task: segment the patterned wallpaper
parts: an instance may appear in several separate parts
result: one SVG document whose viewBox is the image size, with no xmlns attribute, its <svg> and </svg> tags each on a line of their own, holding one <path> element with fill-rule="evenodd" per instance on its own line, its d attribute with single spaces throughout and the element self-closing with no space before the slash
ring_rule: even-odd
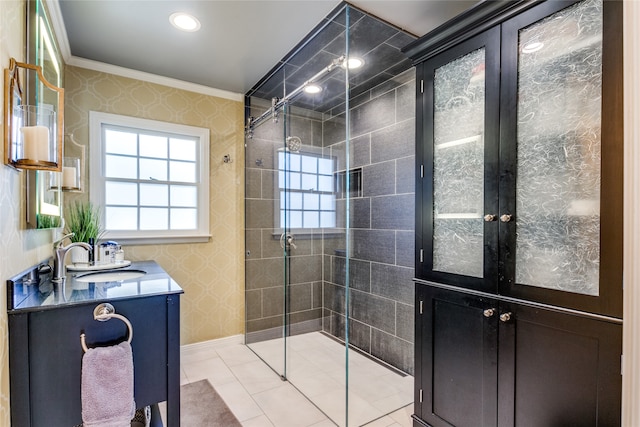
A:
<svg viewBox="0 0 640 427">
<path fill-rule="evenodd" d="M 243 333 L 244 315 L 244 169 L 243 103 L 196 93 L 68 65 L 65 69 L 65 133 L 72 133 L 78 143 L 88 145 L 88 130 L 89 110 L 210 128 L 210 230 L 213 237 L 208 243 L 125 246 L 125 257 L 131 260 L 155 259 L 181 286 L 185 292 L 181 299 L 181 344 L 189 344 Z M 88 199 L 88 192 L 78 195 L 65 192 L 65 204 L 77 198 Z M 223 157 L 227 154 L 231 155 L 232 163 L 223 163 Z"/>
</svg>

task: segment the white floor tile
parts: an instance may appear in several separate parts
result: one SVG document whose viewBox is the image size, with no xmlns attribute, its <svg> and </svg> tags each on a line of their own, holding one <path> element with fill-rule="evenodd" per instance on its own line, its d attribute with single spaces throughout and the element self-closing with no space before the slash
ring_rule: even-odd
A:
<svg viewBox="0 0 640 427">
<path fill-rule="evenodd" d="M 260 360 L 255 360 L 251 362 L 231 366 L 230 369 L 237 378 L 251 395 L 281 386 L 283 382 L 281 378 L 270 368 Z"/>
<path fill-rule="evenodd" d="M 278 374 L 265 362 L 283 370 L 284 340 L 280 339 L 251 344 L 251 349 L 241 344 L 225 346 L 214 349 L 191 349 L 187 357 L 182 357 L 181 384 L 208 378 L 244 427 L 332 427 L 345 425 L 345 349 L 343 345 L 320 333 L 311 333 L 288 338 L 287 343 L 288 382 L 283 382 Z M 412 427 L 413 376 L 404 377 L 356 352 L 349 352 L 349 426 L 388 427 Z"/>
<path fill-rule="evenodd" d="M 232 382 L 215 386 L 215 389 L 225 402 L 229 408 L 239 421 L 242 422 L 264 415 L 263 411 L 261 409 L 251 397 L 247 391 L 239 381 Z"/>
<path fill-rule="evenodd" d="M 229 367 L 245 363 L 254 361 L 258 359 L 254 353 L 248 348 L 244 345 L 238 345 L 234 346 L 229 346 L 217 349 L 217 353 L 224 361 Z"/>
<path fill-rule="evenodd" d="M 291 385 L 287 383 L 283 383 L 280 387 L 260 393 L 255 394 L 252 396 L 257 403 L 276 427 L 297 427 L 310 426 L 326 419 L 325 415 L 322 413 Z"/>
<path fill-rule="evenodd" d="M 241 423 L 243 427 L 274 427 L 273 425 L 269 419 L 266 415 L 261 415 L 261 416 L 250 419 Z"/>
</svg>

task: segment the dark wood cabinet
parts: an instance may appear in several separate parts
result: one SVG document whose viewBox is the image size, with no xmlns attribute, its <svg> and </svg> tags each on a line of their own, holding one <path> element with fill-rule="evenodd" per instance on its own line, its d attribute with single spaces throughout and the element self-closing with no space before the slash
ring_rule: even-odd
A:
<svg viewBox="0 0 640 427">
<path fill-rule="evenodd" d="M 621 1 L 583 0 L 579 1 L 538 1 L 484 2 L 403 49 L 416 64 L 417 99 L 416 140 L 416 361 L 415 426 L 620 426 L 622 322 L 622 141 L 622 5 Z"/>
<path fill-rule="evenodd" d="M 415 425 L 470 427 L 519 426 L 620 426 L 622 325 L 616 323 L 562 312 L 417 284 L 416 294 L 417 354 L 416 386 Z"/>
<path fill-rule="evenodd" d="M 155 262 L 145 261 L 132 264 L 148 273 L 140 279 L 130 279 L 120 282 L 81 283 L 75 281 L 75 275 L 68 272 L 66 282 L 62 286 L 50 283 L 49 275 L 41 276 L 39 284 L 33 284 L 22 279 L 39 276 L 28 274 L 8 281 L 9 360 L 11 395 L 11 425 L 23 427 L 70 427 L 82 424 L 81 383 L 83 350 L 80 337 L 84 332 L 88 348 L 111 345 L 126 339 L 129 332 L 125 323 L 114 317 L 106 321 L 94 321 L 94 309 L 104 303 L 112 304 L 116 314 L 124 316 L 131 323 L 133 334 L 131 342 L 134 367 L 134 396 L 137 409 L 166 401 L 167 427 L 180 426 L 180 296 L 183 291 Z M 162 421 L 156 416 L 151 425 L 162 425 Z"/>
</svg>

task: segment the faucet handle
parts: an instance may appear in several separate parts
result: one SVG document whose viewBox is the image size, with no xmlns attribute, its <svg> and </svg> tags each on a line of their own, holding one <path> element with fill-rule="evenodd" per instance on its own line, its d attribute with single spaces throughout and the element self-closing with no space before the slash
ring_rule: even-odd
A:
<svg viewBox="0 0 640 427">
<path fill-rule="evenodd" d="M 53 242 L 54 247 L 57 248 L 61 246 L 63 241 L 66 239 L 71 237 L 75 235 L 76 234 L 72 232 L 60 238 L 60 239 Z"/>
</svg>

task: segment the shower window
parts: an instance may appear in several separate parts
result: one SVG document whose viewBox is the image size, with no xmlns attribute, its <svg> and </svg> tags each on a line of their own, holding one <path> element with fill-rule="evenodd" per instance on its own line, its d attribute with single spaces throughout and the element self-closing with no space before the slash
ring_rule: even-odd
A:
<svg viewBox="0 0 640 427">
<path fill-rule="evenodd" d="M 336 219 L 334 185 L 334 159 L 325 157 L 319 154 L 307 152 L 294 153 L 287 151 L 278 151 L 278 188 L 280 228 L 295 229 L 332 228 L 336 227 Z"/>
<path fill-rule="evenodd" d="M 94 113 L 92 117 L 92 146 L 100 148 L 93 151 L 91 173 L 91 200 L 103 209 L 103 226 L 109 238 L 128 239 L 152 239 L 154 243 L 161 239 L 165 241 L 195 241 L 208 236 L 208 130 L 119 116 Z"/>
</svg>

